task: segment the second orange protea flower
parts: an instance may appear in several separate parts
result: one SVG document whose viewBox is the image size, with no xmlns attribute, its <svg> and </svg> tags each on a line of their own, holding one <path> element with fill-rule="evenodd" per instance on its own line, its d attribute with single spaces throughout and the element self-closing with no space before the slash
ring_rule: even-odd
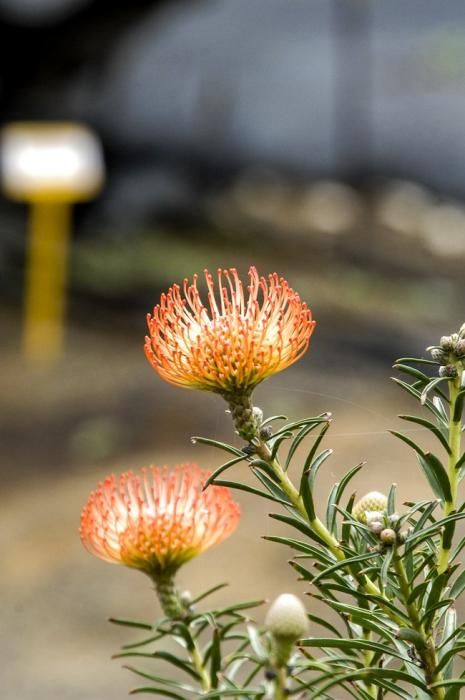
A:
<svg viewBox="0 0 465 700">
<path fill-rule="evenodd" d="M 83 544 L 91 553 L 104 560 L 142 570 L 155 579 L 162 577 L 172 577 L 181 565 L 230 535 L 237 526 L 240 514 L 239 506 L 233 500 L 227 488 L 214 485 L 203 491 L 203 485 L 210 474 L 191 464 L 176 467 L 171 473 L 165 468 L 150 467 L 137 473 L 127 472 L 118 477 L 112 476 L 105 479 L 90 496 L 82 512 L 80 533 Z"/>
</svg>

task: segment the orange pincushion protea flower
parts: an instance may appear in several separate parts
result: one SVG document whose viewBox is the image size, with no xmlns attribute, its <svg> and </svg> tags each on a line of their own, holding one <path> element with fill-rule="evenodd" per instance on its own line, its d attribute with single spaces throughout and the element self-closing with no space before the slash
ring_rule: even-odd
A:
<svg viewBox="0 0 465 700">
<path fill-rule="evenodd" d="M 295 362 L 306 350 L 315 325 L 309 309 L 287 282 L 275 273 L 261 278 L 254 266 L 249 269 L 249 283 L 246 295 L 236 269 L 218 270 L 217 297 L 213 276 L 205 270 L 208 304 L 204 306 L 197 288 L 197 275 L 191 284 L 185 279 L 182 291 L 178 285 L 173 285 L 154 309 L 153 316 L 148 315 L 148 325 L 150 336 L 146 338 L 145 351 L 148 359 L 160 376 L 169 382 L 189 388 L 207 390 L 227 395 L 247 394 L 263 380 Z"/>
<path fill-rule="evenodd" d="M 181 565 L 230 535 L 237 526 L 240 514 L 239 506 L 234 502 L 228 489 L 220 486 L 210 486 L 203 492 L 202 487 L 210 474 L 193 464 L 178 466 L 171 473 L 167 468 L 150 467 L 137 473 L 127 472 L 118 477 L 112 476 L 106 478 L 90 496 L 81 516 L 80 536 L 83 544 L 91 553 L 104 560 L 142 570 L 154 577 L 167 574 L 172 575 Z"/>
</svg>

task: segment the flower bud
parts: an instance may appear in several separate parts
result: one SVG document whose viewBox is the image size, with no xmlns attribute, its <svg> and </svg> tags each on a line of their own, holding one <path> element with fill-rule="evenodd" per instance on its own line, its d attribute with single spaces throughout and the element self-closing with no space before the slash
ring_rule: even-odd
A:
<svg viewBox="0 0 465 700">
<path fill-rule="evenodd" d="M 447 352 L 453 351 L 454 347 L 454 342 L 452 336 L 442 336 L 440 340 L 440 345 L 443 350 Z"/>
<path fill-rule="evenodd" d="M 441 349 L 437 348 L 433 348 L 431 351 L 431 355 L 433 360 L 440 363 L 441 364 L 443 364 L 447 362 L 447 353 L 446 353 Z"/>
<path fill-rule="evenodd" d="M 383 530 L 380 534 L 380 539 L 382 543 L 389 546 L 389 545 L 393 545 L 396 541 L 397 537 L 395 531 L 389 528 Z"/>
<path fill-rule="evenodd" d="M 366 523 L 369 527 L 372 523 L 377 522 L 383 522 L 384 520 L 384 513 L 380 511 L 366 511 L 365 515 L 366 517 Z"/>
<path fill-rule="evenodd" d="M 455 366 L 451 364 L 449 364 L 445 366 L 441 366 L 439 369 L 439 376 L 443 378 L 455 378 L 457 375 L 457 370 Z"/>
<path fill-rule="evenodd" d="M 385 528 L 385 524 L 379 521 L 373 521 L 368 525 L 370 532 L 371 532 L 375 535 L 380 535 L 380 534 Z"/>
<path fill-rule="evenodd" d="M 383 515 L 387 508 L 387 497 L 383 494 L 376 491 L 368 493 L 355 504 L 352 513 L 353 517 L 362 523 L 367 524 L 367 514 L 374 511 Z"/>
<path fill-rule="evenodd" d="M 465 323 L 460 327 L 459 334 L 460 336 L 464 336 L 465 334 Z"/>
<path fill-rule="evenodd" d="M 460 339 L 462 340 L 459 340 L 455 348 L 455 354 L 457 357 L 461 357 L 465 355 L 465 339 Z"/>
<path fill-rule="evenodd" d="M 300 600 L 294 594 L 281 594 L 272 604 L 269 609 L 265 619 L 265 623 L 275 638 L 280 641 L 290 642 L 294 642 L 304 636 L 308 631 L 309 625 L 306 611 Z"/>
<path fill-rule="evenodd" d="M 388 519 L 391 525 L 393 525 L 397 524 L 400 519 L 400 517 L 398 513 L 394 513 L 390 515 Z"/>
</svg>

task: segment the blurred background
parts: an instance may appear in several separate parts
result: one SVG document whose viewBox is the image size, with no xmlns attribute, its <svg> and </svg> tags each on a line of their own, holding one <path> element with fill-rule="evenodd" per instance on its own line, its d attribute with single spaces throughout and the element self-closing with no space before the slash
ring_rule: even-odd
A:
<svg viewBox="0 0 465 700">
<path fill-rule="evenodd" d="M 0 460 L 2 465 L 1 528 L 0 684 L 4 700 L 113 700 L 124 697 L 136 681 L 109 658 L 132 634 L 105 623 L 110 615 L 151 620 L 159 610 L 146 578 L 92 559 L 81 547 L 77 533 L 80 509 L 103 475 L 145 465 L 194 461 L 214 468 L 222 456 L 189 443 L 193 433 L 229 440 L 232 432 L 220 399 L 167 386 L 152 371 L 142 353 L 146 314 L 169 285 L 206 268 L 237 266 L 245 277 L 249 264 L 284 275 L 310 306 L 319 324 L 308 356 L 258 389 L 255 400 L 268 414 L 284 412 L 296 418 L 330 409 L 336 420 L 325 442 L 336 450 L 320 481 L 322 507 L 329 487 L 350 465 L 369 460 L 356 485 L 358 492 L 385 489 L 397 479 L 401 500 L 429 495 L 412 456 L 386 432 L 398 425 L 395 413 L 415 408 L 388 382 L 393 360 L 400 355 L 414 355 L 465 321 L 465 4 L 460 0 L 325 0 L 113 0 L 0 0 L 0 118 L 4 128 L 16 122 L 75 122 L 91 129 L 101 147 L 106 179 L 83 198 L 68 192 L 65 205 L 49 190 L 39 196 L 5 188 L 0 202 L 1 378 Z M 266 518 L 268 506 L 243 496 L 243 520 L 235 537 L 182 570 L 181 582 L 196 593 L 228 578 L 232 588 L 215 599 L 268 597 L 286 590 L 306 594 L 285 562 L 291 553 L 262 542 L 259 536 L 280 530 Z M 35 303 L 45 287 L 66 300 L 63 341 L 49 347 Z M 50 262 L 40 267 L 40 243 L 60 220 L 52 212 L 72 212 L 71 238 L 41 249 Z M 33 151 L 34 177 L 55 166 Z M 32 351 L 24 341 L 31 324 L 36 327 Z"/>
</svg>

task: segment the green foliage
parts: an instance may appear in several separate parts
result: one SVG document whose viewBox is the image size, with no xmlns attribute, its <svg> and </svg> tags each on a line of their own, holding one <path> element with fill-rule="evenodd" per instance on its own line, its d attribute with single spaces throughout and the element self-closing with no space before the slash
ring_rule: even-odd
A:
<svg viewBox="0 0 465 700">
<path fill-rule="evenodd" d="M 225 584 L 221 584 L 196 597 L 181 620 L 160 619 L 155 625 L 114 619 L 115 624 L 147 630 L 147 637 L 125 645 L 118 656 L 157 661 L 168 670 L 154 674 L 128 666 L 137 675 L 151 682 L 131 691 L 175 698 L 262 698 L 333 699 L 338 692 L 362 700 L 389 698 L 456 700 L 465 684 L 465 675 L 457 675 L 456 658 L 465 652 L 465 625 L 457 623 L 455 601 L 465 592 L 465 572 L 456 559 L 465 546 L 465 537 L 456 537 L 455 524 L 465 517 L 465 505 L 458 500 L 458 484 L 465 474 L 465 455 L 460 452 L 465 391 L 456 379 L 427 373 L 438 369 L 436 361 L 405 357 L 393 366 L 408 379 L 394 378 L 395 383 L 418 403 L 422 415 L 400 415 L 401 419 L 431 434 L 437 443 L 437 455 L 403 433 L 391 431 L 413 451 L 435 498 L 397 506 L 395 486 L 388 493 L 386 510 L 361 523 L 352 513 L 356 494 L 350 490 L 364 462 L 350 468 L 338 483 L 333 485 L 323 505 L 318 477 L 333 451 L 322 446 L 331 425 L 330 413 L 289 422 L 284 416 L 274 416 L 262 422 L 260 435 L 242 449 L 201 436 L 192 439 L 227 453 L 229 459 L 218 467 L 205 484 L 226 486 L 272 502 L 278 510 L 269 516 L 283 525 L 284 533 L 263 538 L 290 550 L 290 564 L 316 607 L 308 613 L 312 635 L 299 641 L 286 668 L 276 662 L 276 643 L 269 631 L 252 623 L 249 612 L 263 601 L 256 601 L 200 611 L 196 607 Z M 235 466 L 244 461 L 258 482 L 255 486 L 237 480 Z"/>
</svg>

